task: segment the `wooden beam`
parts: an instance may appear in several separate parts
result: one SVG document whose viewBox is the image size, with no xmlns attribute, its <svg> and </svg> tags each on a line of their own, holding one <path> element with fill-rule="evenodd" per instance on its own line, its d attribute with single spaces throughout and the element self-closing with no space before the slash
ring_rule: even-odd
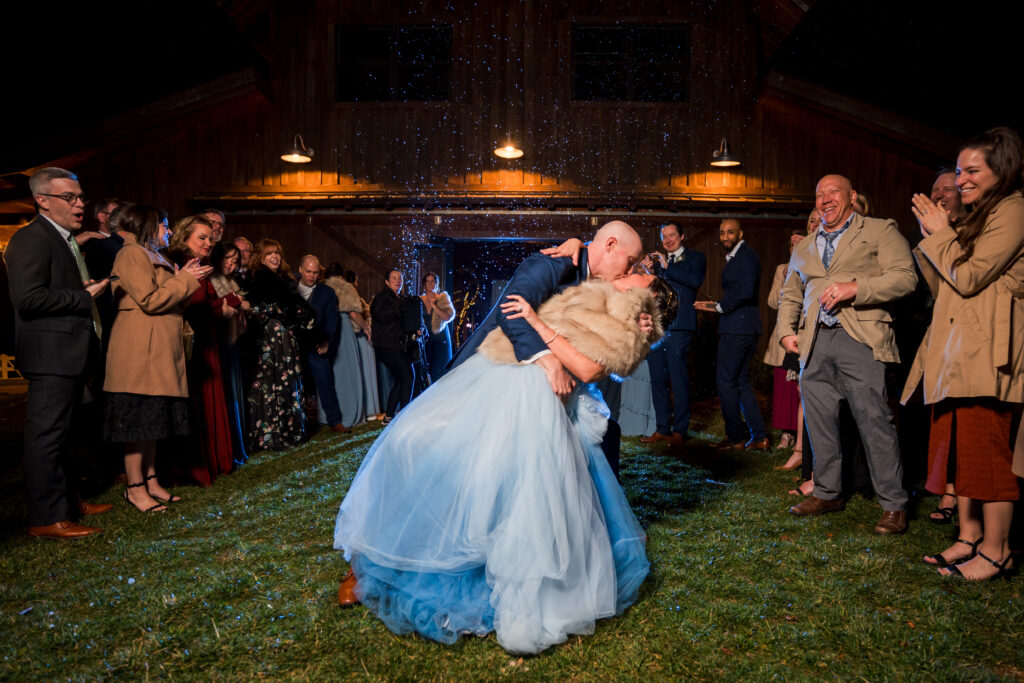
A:
<svg viewBox="0 0 1024 683">
<path fill-rule="evenodd" d="M 333 226 L 322 225 L 318 226 L 325 236 L 353 254 L 367 265 L 377 270 L 382 277 L 385 277 L 389 268 L 375 256 L 366 251 L 356 243 L 349 239 L 337 228 Z"/>
</svg>

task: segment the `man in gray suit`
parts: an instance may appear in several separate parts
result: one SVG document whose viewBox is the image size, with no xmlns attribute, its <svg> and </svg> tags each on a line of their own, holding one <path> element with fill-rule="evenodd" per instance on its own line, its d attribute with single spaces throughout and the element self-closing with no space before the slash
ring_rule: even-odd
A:
<svg viewBox="0 0 1024 683">
<path fill-rule="evenodd" d="M 83 514 L 95 514 L 109 510 L 113 506 L 88 503 L 77 496 L 74 469 L 67 458 L 67 442 L 73 409 L 81 396 L 91 354 L 98 350 L 101 327 L 94 299 L 107 288 L 108 280 L 92 281 L 73 232 L 81 228 L 85 203 L 76 175 L 63 169 L 48 167 L 35 172 L 28 183 L 40 212 L 33 221 L 13 234 L 4 256 L 9 276 L 10 297 L 15 310 L 16 367 L 28 381 L 27 415 L 24 430 L 24 466 L 29 502 L 29 535 L 72 539 L 96 533 L 99 529 L 74 523 L 71 518 Z"/>
<path fill-rule="evenodd" d="M 827 174 L 816 187 L 816 207 L 822 217 L 818 231 L 795 247 L 789 265 L 789 274 L 780 299 L 778 323 L 783 348 L 800 355 L 801 373 L 800 383 L 806 424 L 814 457 L 814 493 L 789 511 L 796 516 L 811 516 L 842 510 L 842 460 L 839 439 L 839 407 L 841 399 L 847 399 L 864 442 L 871 479 L 884 514 L 873 530 L 880 534 L 902 533 L 907 528 L 906 511 L 907 495 L 902 486 L 902 474 L 897 437 L 887 400 L 885 384 L 885 363 L 899 361 L 887 304 L 910 294 L 918 282 L 910 250 L 894 221 L 861 217 L 853 207 L 857 195 L 847 177 Z"/>
</svg>

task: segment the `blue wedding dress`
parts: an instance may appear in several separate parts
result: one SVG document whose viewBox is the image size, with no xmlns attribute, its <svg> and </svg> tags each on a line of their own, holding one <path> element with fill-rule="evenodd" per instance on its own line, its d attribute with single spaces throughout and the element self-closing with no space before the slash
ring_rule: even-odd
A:
<svg viewBox="0 0 1024 683">
<path fill-rule="evenodd" d="M 358 579 L 357 595 L 394 633 L 415 633 L 445 643 L 454 643 L 461 634 L 485 635 L 494 630 L 499 644 L 511 653 L 535 653 L 567 639 L 569 634 L 593 634 L 595 620 L 619 614 L 634 601 L 649 568 L 645 550 L 646 537 L 599 447 L 607 424 L 607 408 L 591 385 L 578 385 L 565 407 L 554 394 L 542 369 L 534 365 L 497 364 L 478 353 L 437 382 L 395 418 L 368 452 L 339 510 L 334 547 L 343 551 Z"/>
</svg>

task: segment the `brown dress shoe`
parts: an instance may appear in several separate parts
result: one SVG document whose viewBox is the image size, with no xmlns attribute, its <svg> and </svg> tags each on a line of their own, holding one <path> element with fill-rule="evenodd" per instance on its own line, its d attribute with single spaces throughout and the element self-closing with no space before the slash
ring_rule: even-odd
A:
<svg viewBox="0 0 1024 683">
<path fill-rule="evenodd" d="M 668 446 L 675 448 L 681 448 L 685 445 L 686 438 L 684 435 L 678 432 L 673 432 L 668 438 Z"/>
<path fill-rule="evenodd" d="M 350 430 L 341 423 L 336 424 L 330 427 L 332 431 L 342 434 L 346 433 Z"/>
<path fill-rule="evenodd" d="M 83 515 L 92 515 L 105 513 L 113 508 L 113 504 L 103 504 L 91 503 L 83 499 L 79 499 L 78 504 L 79 512 Z"/>
<path fill-rule="evenodd" d="M 743 443 L 733 443 L 730 439 L 726 438 L 717 443 L 716 446 L 717 450 L 723 451 L 730 450 L 741 450 L 745 447 Z"/>
<path fill-rule="evenodd" d="M 880 520 L 875 526 L 873 530 L 876 534 L 884 535 L 901 534 L 907 530 L 907 513 L 905 509 L 898 511 L 884 511 Z"/>
<path fill-rule="evenodd" d="M 641 443 L 648 444 L 656 443 L 662 441 L 669 441 L 671 437 L 668 435 L 663 434 L 659 432 L 655 432 L 655 433 L 649 436 L 643 437 L 640 440 Z"/>
<path fill-rule="evenodd" d="M 28 535 L 36 537 L 65 538 L 78 538 L 101 532 L 100 528 L 79 525 L 68 520 L 64 520 L 50 525 L 44 526 L 28 527 Z"/>
<path fill-rule="evenodd" d="M 756 440 L 752 438 L 745 445 L 746 450 L 758 450 L 765 451 L 770 450 L 770 441 L 768 437 L 764 437 L 764 438 Z"/>
<path fill-rule="evenodd" d="M 799 517 L 810 516 L 816 516 L 832 512 L 836 512 L 845 508 L 845 501 L 841 498 L 833 500 L 820 499 L 812 494 L 798 504 L 791 507 L 788 511 L 792 514 Z"/>
<path fill-rule="evenodd" d="M 351 568 L 341 582 L 338 591 L 338 602 L 340 606 L 345 607 L 353 606 L 359 604 L 359 600 L 355 592 L 357 585 L 357 579 Z"/>
</svg>

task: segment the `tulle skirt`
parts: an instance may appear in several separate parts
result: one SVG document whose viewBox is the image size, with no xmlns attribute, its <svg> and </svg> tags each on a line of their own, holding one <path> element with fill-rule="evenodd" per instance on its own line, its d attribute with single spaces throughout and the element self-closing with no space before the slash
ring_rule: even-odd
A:
<svg viewBox="0 0 1024 683">
<path fill-rule="evenodd" d="M 648 572 L 644 535 L 599 447 L 607 422 L 606 407 L 590 386 L 578 387 L 566 407 L 554 396 L 541 369 L 532 365 L 498 365 L 477 354 L 448 374 L 394 418 L 368 453 L 340 509 L 335 530 L 335 548 L 344 551 L 358 578 L 358 598 L 396 633 L 415 633 L 449 644 L 465 633 L 482 635 L 495 630 L 499 644 L 512 653 L 534 653 L 565 640 L 570 633 L 592 634 L 595 620 L 619 614 L 636 599 L 638 589 Z"/>
</svg>

